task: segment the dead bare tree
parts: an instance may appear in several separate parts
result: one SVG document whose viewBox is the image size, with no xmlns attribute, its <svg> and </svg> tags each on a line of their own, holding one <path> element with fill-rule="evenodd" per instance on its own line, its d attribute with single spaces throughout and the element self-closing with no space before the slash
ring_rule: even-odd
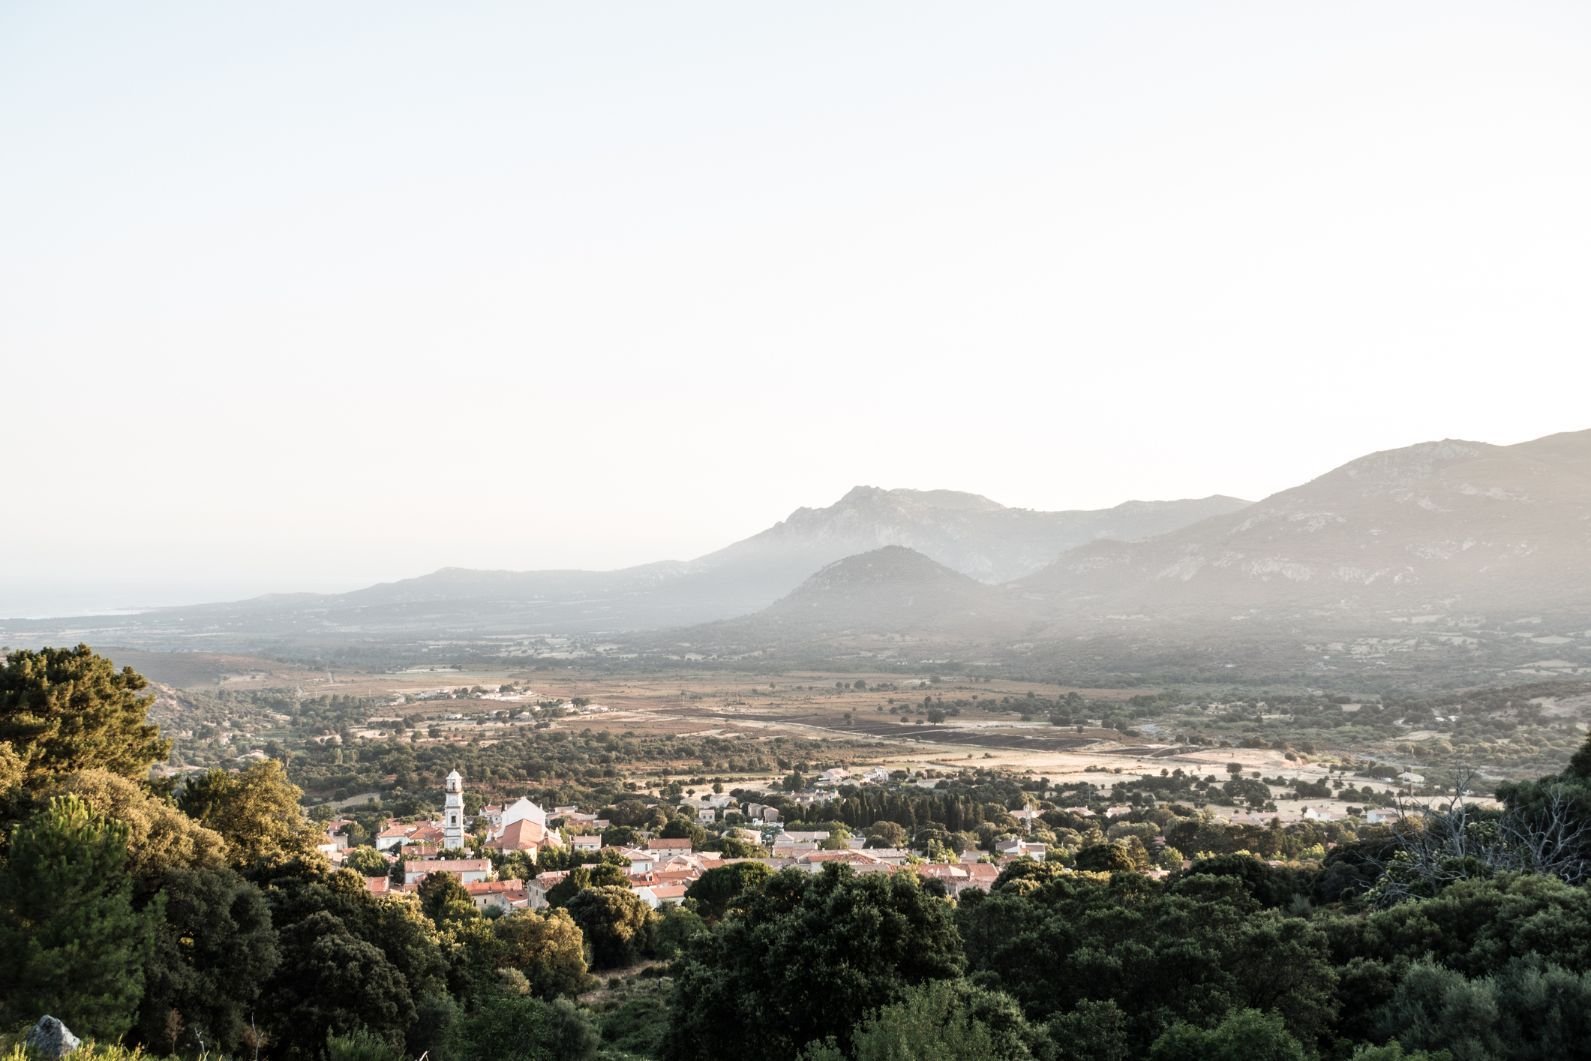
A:
<svg viewBox="0 0 1591 1061">
<path fill-rule="evenodd" d="M 1399 821 L 1393 828 L 1394 842 L 1387 857 L 1368 859 L 1380 872 L 1368 895 L 1377 905 L 1391 905 L 1410 898 L 1432 895 L 1458 880 L 1504 872 L 1528 872 L 1553 876 L 1575 885 L 1591 880 L 1591 815 L 1586 814 L 1585 795 L 1562 782 L 1543 782 L 1534 799 L 1498 812 L 1483 808 L 1470 801 L 1476 772 L 1464 769 L 1455 776 L 1451 792 L 1439 802 L 1424 804 L 1399 800 Z"/>
</svg>

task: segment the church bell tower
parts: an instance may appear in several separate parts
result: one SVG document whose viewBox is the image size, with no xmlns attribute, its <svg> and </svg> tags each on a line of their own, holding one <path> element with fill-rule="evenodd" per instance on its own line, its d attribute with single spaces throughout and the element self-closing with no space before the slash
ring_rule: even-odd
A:
<svg viewBox="0 0 1591 1061">
<path fill-rule="evenodd" d="M 463 817 L 464 813 L 462 790 L 462 775 L 455 769 L 448 774 L 445 783 L 445 804 L 443 824 L 444 847 L 448 849 L 462 849 L 464 842 Z"/>
</svg>

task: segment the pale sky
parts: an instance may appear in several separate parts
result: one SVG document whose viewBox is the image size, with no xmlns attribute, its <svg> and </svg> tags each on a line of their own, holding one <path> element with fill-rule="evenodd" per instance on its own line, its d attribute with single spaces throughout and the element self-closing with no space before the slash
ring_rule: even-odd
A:
<svg viewBox="0 0 1591 1061">
<path fill-rule="evenodd" d="M 1591 4 L 1566 3 L 1107 3 L 99 4 L 15 0 L 0 6 L 0 445 L 11 477 L 0 519 L 0 616 L 355 587 L 442 567 L 608 567 L 702 554 L 860 484 L 973 490 L 1010 505 L 1059 510 L 1217 492 L 1260 498 L 1369 451 L 1449 436 L 1510 443 L 1591 423 Z"/>
</svg>

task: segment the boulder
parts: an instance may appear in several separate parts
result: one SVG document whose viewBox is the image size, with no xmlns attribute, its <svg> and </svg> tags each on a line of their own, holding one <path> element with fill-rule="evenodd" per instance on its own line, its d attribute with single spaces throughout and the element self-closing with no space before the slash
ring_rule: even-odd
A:
<svg viewBox="0 0 1591 1061">
<path fill-rule="evenodd" d="M 61 1021 L 46 1014 L 40 1018 L 27 1035 L 25 1045 L 32 1051 L 46 1058 L 58 1058 L 65 1057 L 80 1046 L 80 1040 L 70 1032 Z"/>
</svg>

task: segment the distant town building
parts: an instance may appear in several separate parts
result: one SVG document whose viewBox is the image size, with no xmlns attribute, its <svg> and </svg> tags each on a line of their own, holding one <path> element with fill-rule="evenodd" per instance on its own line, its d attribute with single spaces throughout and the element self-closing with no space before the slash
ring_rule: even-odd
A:
<svg viewBox="0 0 1591 1061">
<path fill-rule="evenodd" d="M 408 888 L 417 884 L 433 873 L 445 873 L 454 877 L 462 884 L 472 884 L 486 881 L 491 873 L 491 862 L 486 859 L 443 859 L 439 860 L 415 860 L 406 862 L 404 868 L 405 875 L 404 886 Z"/>
</svg>

